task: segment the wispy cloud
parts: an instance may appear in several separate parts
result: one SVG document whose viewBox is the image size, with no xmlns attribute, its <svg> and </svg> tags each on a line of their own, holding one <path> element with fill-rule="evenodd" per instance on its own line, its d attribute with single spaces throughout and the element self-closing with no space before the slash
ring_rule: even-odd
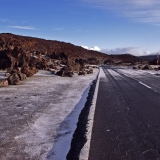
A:
<svg viewBox="0 0 160 160">
<path fill-rule="evenodd" d="M 9 20 L 7 19 L 0 19 L 1 22 L 7 22 Z"/>
<path fill-rule="evenodd" d="M 137 56 L 148 55 L 152 54 L 148 51 L 144 50 L 145 51 L 140 51 L 140 48 L 138 47 L 126 47 L 124 48 L 118 48 L 110 50 L 108 49 L 102 49 L 101 52 L 108 54 L 131 54 Z"/>
<path fill-rule="evenodd" d="M 121 0 L 84 0 L 82 1 L 88 2 L 89 5 L 100 8 L 106 9 L 110 9 L 114 11 L 119 13 L 121 15 L 129 18 L 135 21 L 141 22 L 144 23 L 150 23 L 160 25 L 160 9 L 159 11 L 160 5 L 160 1 L 158 0 Z"/>
<path fill-rule="evenodd" d="M 140 50 L 140 48 L 138 47 L 127 47 L 121 48 L 109 49 L 105 48 L 107 49 L 101 49 L 97 46 L 92 47 L 84 46 L 80 46 L 86 49 L 91 50 L 99 51 L 103 53 L 110 54 L 108 55 L 114 54 L 112 55 L 116 54 L 114 55 L 119 54 L 131 54 L 137 56 L 147 55 L 156 54 L 154 53 L 149 52 L 151 51 L 144 50 Z"/>
<path fill-rule="evenodd" d="M 28 30 L 36 30 L 34 27 L 30 26 L 8 26 L 8 28 L 23 29 Z"/>
</svg>

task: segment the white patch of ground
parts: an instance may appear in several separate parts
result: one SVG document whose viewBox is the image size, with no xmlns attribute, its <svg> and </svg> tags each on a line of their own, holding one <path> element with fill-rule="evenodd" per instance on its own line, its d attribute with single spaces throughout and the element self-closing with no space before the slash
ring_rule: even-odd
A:
<svg viewBox="0 0 160 160">
<path fill-rule="evenodd" d="M 20 85 L 15 86 L 11 86 L 4 88 L 0 88 L 0 133 L 0 159 L 4 160 L 15 159 L 35 159 L 42 160 L 46 159 L 51 160 L 65 160 L 66 154 L 68 153 L 73 133 L 76 128 L 76 124 L 78 120 L 79 115 L 86 101 L 90 86 L 93 80 L 95 80 L 98 73 L 98 69 L 94 69 L 94 74 L 83 76 L 76 76 L 72 78 L 63 77 L 59 77 L 51 74 L 47 71 L 40 71 L 34 76 L 29 78 Z"/>
</svg>

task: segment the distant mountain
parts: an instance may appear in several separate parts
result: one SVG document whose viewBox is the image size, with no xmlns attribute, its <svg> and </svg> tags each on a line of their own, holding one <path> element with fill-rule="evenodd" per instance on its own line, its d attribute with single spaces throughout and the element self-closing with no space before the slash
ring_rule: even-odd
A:
<svg viewBox="0 0 160 160">
<path fill-rule="evenodd" d="M 149 61 L 156 59 L 157 59 L 157 55 L 147 55 L 145 56 L 139 56 L 139 58 L 143 60 L 148 60 L 146 61 L 150 60 Z"/>
<path fill-rule="evenodd" d="M 133 63 L 141 61 L 139 58 L 139 57 L 131 55 L 131 54 L 126 53 L 126 54 L 115 55 L 111 55 L 112 58 L 113 56 L 113 59 L 118 60 L 116 61 L 121 60 L 122 60 L 127 63 Z"/>
<path fill-rule="evenodd" d="M 139 57 L 140 59 L 148 61 L 150 65 L 157 65 L 157 55 L 149 55 L 145 56 L 141 56 Z M 159 58 L 158 65 L 160 65 L 160 55 Z"/>
</svg>

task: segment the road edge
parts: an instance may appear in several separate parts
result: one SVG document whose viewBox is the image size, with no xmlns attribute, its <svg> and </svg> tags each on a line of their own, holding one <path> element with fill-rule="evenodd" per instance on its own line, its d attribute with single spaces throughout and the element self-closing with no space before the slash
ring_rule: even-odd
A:
<svg viewBox="0 0 160 160">
<path fill-rule="evenodd" d="M 86 137 L 87 141 L 81 150 L 79 158 L 79 160 L 88 160 L 89 156 L 90 146 L 91 141 L 92 131 L 93 126 L 94 118 L 95 111 L 97 98 L 99 86 L 100 77 L 102 70 L 101 66 L 99 69 L 99 73 L 96 84 L 95 91 L 93 97 L 92 104 L 90 108 L 88 119 L 87 128 Z"/>
</svg>

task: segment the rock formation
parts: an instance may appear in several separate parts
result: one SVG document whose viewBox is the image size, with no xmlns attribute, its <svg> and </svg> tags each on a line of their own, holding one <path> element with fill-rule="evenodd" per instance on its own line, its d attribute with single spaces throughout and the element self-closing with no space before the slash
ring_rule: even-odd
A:
<svg viewBox="0 0 160 160">
<path fill-rule="evenodd" d="M 8 80 L 4 79 L 0 79 L 0 87 L 7 87 L 8 85 Z"/>
<path fill-rule="evenodd" d="M 9 85 L 16 85 L 20 84 L 20 79 L 17 73 L 13 73 L 13 74 L 9 76 L 7 80 L 8 80 Z"/>
<path fill-rule="evenodd" d="M 16 68 L 20 68 L 22 73 L 29 77 L 33 75 L 40 69 L 48 70 L 53 72 L 61 76 L 66 76 L 73 77 L 74 73 L 78 73 L 78 75 L 83 75 L 87 74 L 92 73 L 92 70 L 85 70 L 85 64 L 94 65 L 99 65 L 100 63 L 111 64 L 116 65 L 121 64 L 125 65 L 132 64 L 140 60 L 137 57 L 126 54 L 124 55 L 111 55 L 111 56 L 95 51 L 91 50 L 87 50 L 79 46 L 76 46 L 69 43 L 41 39 L 39 38 L 28 37 L 11 34 L 7 33 L 2 33 L 4 34 L 0 34 L 0 69 L 9 69 L 13 71 Z"/>
</svg>

